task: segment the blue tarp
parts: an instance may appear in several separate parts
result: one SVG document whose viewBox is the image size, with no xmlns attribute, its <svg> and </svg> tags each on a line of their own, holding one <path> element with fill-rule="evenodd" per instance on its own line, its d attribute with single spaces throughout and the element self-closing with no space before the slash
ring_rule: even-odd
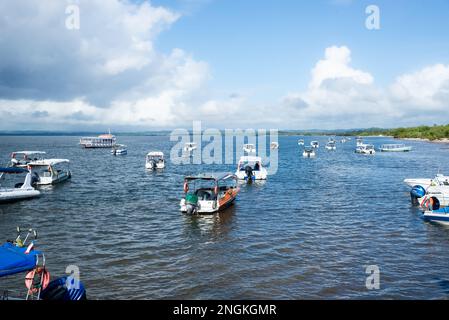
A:
<svg viewBox="0 0 449 320">
<path fill-rule="evenodd" d="M 24 168 L 18 167 L 0 167 L 0 173 L 19 173 L 28 172 L 28 170 Z"/>
<path fill-rule="evenodd" d="M 33 249 L 29 254 L 25 254 L 26 248 L 18 247 L 11 243 L 4 243 L 0 248 L 0 277 L 11 275 L 22 272 L 32 270 L 36 265 L 37 256 L 35 256 L 42 253 Z"/>
</svg>

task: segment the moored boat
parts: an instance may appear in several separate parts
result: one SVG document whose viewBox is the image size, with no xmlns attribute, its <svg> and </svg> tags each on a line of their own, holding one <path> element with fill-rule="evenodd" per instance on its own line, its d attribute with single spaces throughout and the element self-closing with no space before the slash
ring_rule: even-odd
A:
<svg viewBox="0 0 449 320">
<path fill-rule="evenodd" d="M 315 149 L 319 148 L 319 142 L 317 141 L 311 141 L 310 145 L 312 146 L 310 147 L 317 148 Z"/>
<path fill-rule="evenodd" d="M 325 146 L 326 149 L 329 150 L 333 151 L 336 150 L 336 145 L 335 141 L 329 141 Z"/>
<path fill-rule="evenodd" d="M 274 150 L 279 148 L 279 143 L 277 142 L 271 142 L 270 147 L 270 149 Z"/>
<path fill-rule="evenodd" d="M 85 148 L 111 148 L 116 145 L 116 137 L 109 132 L 108 134 L 103 134 L 96 137 L 82 137 L 80 140 L 79 144 Z"/>
<path fill-rule="evenodd" d="M 449 225 L 449 207 L 443 207 L 445 208 L 440 208 L 432 210 L 427 210 L 423 212 L 423 219 L 426 221 L 433 222 L 445 225 Z"/>
<path fill-rule="evenodd" d="M 23 183 L 17 183 L 12 187 L 6 187 L 2 184 L 0 184 L 0 202 L 11 202 L 23 200 L 32 198 L 40 196 L 40 191 L 39 191 L 32 187 L 32 177 L 31 173 L 27 169 L 19 167 L 9 167 L 7 168 L 0 168 L 0 182 L 5 179 L 6 175 L 13 174 L 21 174 L 26 173 L 26 175 Z"/>
<path fill-rule="evenodd" d="M 190 142 L 188 143 L 186 143 L 183 150 L 189 152 L 193 151 L 197 149 L 197 147 L 196 143 Z"/>
<path fill-rule="evenodd" d="M 250 181 L 257 180 L 267 180 L 267 170 L 263 166 L 261 157 L 253 156 L 242 156 L 239 161 L 237 166 L 237 170 L 235 174 L 240 180 L 246 180 Z"/>
<path fill-rule="evenodd" d="M 356 147 L 355 153 L 369 155 L 373 155 L 376 153 L 375 150 L 374 145 L 368 144 L 364 144 L 362 143 Z"/>
<path fill-rule="evenodd" d="M 33 177 L 34 181 L 33 182 L 38 185 L 47 185 L 56 184 L 62 182 L 71 178 L 71 172 L 69 166 L 70 161 L 67 159 L 44 159 L 31 162 L 27 165 Z"/>
<path fill-rule="evenodd" d="M 112 147 L 111 152 L 112 155 L 127 155 L 127 146 L 123 144 L 117 144 Z"/>
<path fill-rule="evenodd" d="M 237 184 L 237 177 L 231 173 L 227 173 L 217 174 L 214 173 L 210 174 L 203 174 L 195 176 L 187 176 L 184 180 L 184 190 L 185 196 L 180 202 L 180 208 L 181 212 L 189 214 L 211 214 L 223 210 L 233 204 L 240 190 Z"/>
<path fill-rule="evenodd" d="M 310 146 L 311 147 L 305 147 L 302 155 L 303 155 L 304 158 L 314 158 L 316 155 L 314 148 Z"/>
<path fill-rule="evenodd" d="M 304 139 L 299 139 L 298 141 L 298 145 L 304 145 L 305 144 Z"/>
<path fill-rule="evenodd" d="M 412 148 L 411 146 L 407 146 L 403 144 L 384 144 L 380 146 L 379 150 L 382 152 L 408 152 L 412 150 Z"/>
<path fill-rule="evenodd" d="M 162 169 L 165 167 L 165 163 L 164 156 L 163 152 L 157 151 L 152 151 L 154 152 L 149 152 L 146 157 L 146 163 L 145 165 L 146 169 L 151 170 L 158 169 Z"/>
<path fill-rule="evenodd" d="M 256 146 L 253 144 L 244 144 L 243 148 L 244 152 L 249 153 L 256 153 Z"/>
</svg>

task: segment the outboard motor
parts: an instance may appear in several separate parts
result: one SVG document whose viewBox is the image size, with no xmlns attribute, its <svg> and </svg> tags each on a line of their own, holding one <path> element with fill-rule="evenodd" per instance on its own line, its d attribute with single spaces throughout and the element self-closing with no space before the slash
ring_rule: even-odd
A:
<svg viewBox="0 0 449 320">
<path fill-rule="evenodd" d="M 412 205 L 417 206 L 419 205 L 418 199 L 424 197 L 426 193 L 426 192 L 425 188 L 419 185 L 417 185 L 413 187 L 410 192 L 411 200 Z"/>
<path fill-rule="evenodd" d="M 253 168 L 252 170 L 251 166 L 246 166 L 245 169 L 245 175 L 246 173 L 248 183 L 251 183 L 253 179 Z"/>
</svg>

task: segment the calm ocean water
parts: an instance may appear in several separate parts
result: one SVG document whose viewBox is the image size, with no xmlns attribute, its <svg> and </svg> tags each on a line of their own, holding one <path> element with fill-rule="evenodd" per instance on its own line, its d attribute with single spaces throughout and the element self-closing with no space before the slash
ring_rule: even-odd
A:
<svg viewBox="0 0 449 320">
<path fill-rule="evenodd" d="M 166 169 L 160 173 L 148 173 L 144 168 L 146 151 L 161 150 L 168 156 L 173 143 L 165 136 L 118 137 L 119 142 L 128 145 L 128 156 L 110 156 L 108 149 L 85 150 L 78 146 L 78 137 L 0 137 L 0 162 L 5 165 L 11 152 L 21 149 L 34 149 L 47 151 L 49 157 L 71 159 L 72 181 L 43 190 L 43 195 L 37 199 L 0 206 L 0 237 L 1 241 L 14 238 L 16 226 L 36 228 L 39 232 L 38 248 L 46 252 L 48 270 L 55 276 L 63 276 L 67 265 L 78 265 L 89 299 L 254 299 L 415 298 L 449 298 L 449 228 L 424 222 L 418 209 L 411 207 L 407 188 L 401 180 L 412 177 L 433 177 L 438 170 L 449 174 L 448 146 L 421 142 L 408 142 L 416 149 L 409 153 L 377 153 L 374 157 L 355 155 L 355 140 L 339 145 L 334 153 L 322 148 L 328 137 L 305 137 L 306 143 L 315 138 L 322 144 L 316 159 L 302 159 L 296 137 L 280 136 L 279 169 L 265 184 L 243 186 L 235 205 L 224 212 L 210 217 L 189 217 L 178 212 L 184 175 L 208 171 L 235 171 L 235 165 L 173 165 L 168 159 Z M 380 290 L 366 290 L 366 265 L 378 265 L 380 269 Z M 24 287 L 21 275 L 20 281 L 0 279 L 0 290 L 17 285 Z M 388 138 L 368 138 L 364 140 L 378 145 L 394 141 Z"/>
</svg>

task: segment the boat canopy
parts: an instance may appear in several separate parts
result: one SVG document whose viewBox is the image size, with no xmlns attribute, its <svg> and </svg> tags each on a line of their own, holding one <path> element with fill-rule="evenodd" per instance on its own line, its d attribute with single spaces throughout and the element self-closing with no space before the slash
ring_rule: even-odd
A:
<svg viewBox="0 0 449 320">
<path fill-rule="evenodd" d="M 12 173 L 17 174 L 21 173 L 28 172 L 28 170 L 24 168 L 18 167 L 0 167 L 0 173 Z"/>
<path fill-rule="evenodd" d="M 22 154 L 27 156 L 35 154 L 46 154 L 46 152 L 42 151 L 15 151 L 17 152 L 12 152 L 12 154 Z"/>
<path fill-rule="evenodd" d="M 2 277 L 19 273 L 31 270 L 36 267 L 37 257 L 42 252 L 33 250 L 27 254 L 24 252 L 28 249 L 25 247 L 18 247 L 11 243 L 4 243 L 0 248 L 0 277 Z"/>
<path fill-rule="evenodd" d="M 67 163 L 71 162 L 67 159 L 44 159 L 42 160 L 38 160 L 28 163 L 29 166 L 53 166 L 62 163 Z"/>
<path fill-rule="evenodd" d="M 243 162 L 262 162 L 262 161 L 261 157 L 255 156 L 242 156 L 239 161 L 240 163 Z"/>
<path fill-rule="evenodd" d="M 150 152 L 146 155 L 149 157 L 162 157 L 164 156 L 163 152 L 155 151 L 151 152 Z"/>
<path fill-rule="evenodd" d="M 185 177 L 185 180 L 211 180 L 218 181 L 232 179 L 237 179 L 237 178 L 234 174 L 230 173 L 203 173 L 205 174 L 201 174 L 193 176 L 189 176 Z"/>
</svg>

